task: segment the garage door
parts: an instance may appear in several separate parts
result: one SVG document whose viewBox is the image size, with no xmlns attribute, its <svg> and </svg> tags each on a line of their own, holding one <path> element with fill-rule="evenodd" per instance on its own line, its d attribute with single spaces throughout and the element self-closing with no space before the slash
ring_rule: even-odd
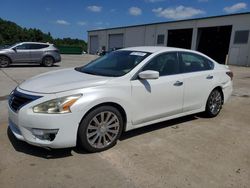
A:
<svg viewBox="0 0 250 188">
<path fill-rule="evenodd" d="M 111 50 L 115 48 L 116 49 L 124 48 L 123 47 L 123 34 L 110 34 L 109 37 L 109 50 Z"/>
<path fill-rule="evenodd" d="M 99 46 L 98 40 L 98 36 L 90 36 L 90 52 L 88 53 L 92 54 L 96 54 L 96 53 L 98 50 L 98 44 Z"/>
</svg>

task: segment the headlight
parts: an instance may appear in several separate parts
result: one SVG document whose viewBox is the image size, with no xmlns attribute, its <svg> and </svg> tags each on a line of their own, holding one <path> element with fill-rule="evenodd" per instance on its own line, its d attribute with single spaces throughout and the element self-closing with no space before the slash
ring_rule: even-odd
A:
<svg viewBox="0 0 250 188">
<path fill-rule="evenodd" d="M 36 113 L 41 113 L 56 114 L 67 113 L 71 112 L 70 107 L 83 95 L 79 94 L 81 95 L 76 95 L 59 98 L 55 99 L 45 102 L 33 107 L 33 112 Z"/>
</svg>

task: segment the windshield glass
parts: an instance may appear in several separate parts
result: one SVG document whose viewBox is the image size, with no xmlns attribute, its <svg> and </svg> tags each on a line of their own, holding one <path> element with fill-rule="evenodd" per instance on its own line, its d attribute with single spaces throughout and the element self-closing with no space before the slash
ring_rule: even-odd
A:
<svg viewBox="0 0 250 188">
<path fill-rule="evenodd" d="M 84 73 L 103 76 L 117 77 L 122 76 L 128 73 L 129 72 L 142 61 L 151 54 L 146 52 L 130 51 L 125 51 L 121 50 L 123 51 L 115 51 L 108 54 L 97 59 L 82 67 L 76 68 L 76 70 L 81 72 Z"/>
</svg>

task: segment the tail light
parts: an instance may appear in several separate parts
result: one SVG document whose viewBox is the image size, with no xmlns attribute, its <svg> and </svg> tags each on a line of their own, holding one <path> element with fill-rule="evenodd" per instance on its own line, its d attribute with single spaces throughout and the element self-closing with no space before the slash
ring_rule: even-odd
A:
<svg viewBox="0 0 250 188">
<path fill-rule="evenodd" d="M 231 78 L 232 81 L 233 79 L 233 72 L 231 71 L 229 71 L 225 73 Z"/>
</svg>

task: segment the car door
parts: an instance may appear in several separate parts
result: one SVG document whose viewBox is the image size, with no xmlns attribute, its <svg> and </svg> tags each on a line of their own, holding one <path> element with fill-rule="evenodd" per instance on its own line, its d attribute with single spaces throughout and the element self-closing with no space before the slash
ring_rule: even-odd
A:
<svg viewBox="0 0 250 188">
<path fill-rule="evenodd" d="M 30 57 L 29 44 L 25 43 L 26 44 L 21 44 L 16 46 L 14 49 L 14 51 L 12 55 L 12 60 L 15 62 L 20 62 L 24 63 L 26 62 L 30 62 Z"/>
<path fill-rule="evenodd" d="M 186 112 L 201 109 L 204 105 L 211 90 L 213 85 L 214 74 L 212 70 L 213 68 L 213 64 L 211 61 L 204 57 L 198 54 L 189 52 L 179 52 L 179 61 L 181 66 L 181 70 L 183 77 L 184 93 L 184 97 L 183 112 Z"/>
<path fill-rule="evenodd" d="M 183 98 L 183 81 L 182 77 L 179 73 L 179 65 L 177 55 L 177 53 L 173 52 L 171 53 L 167 53 L 161 54 L 149 61 L 140 71 L 153 70 L 159 72 L 159 78 L 154 80 L 144 80 L 137 78 L 131 80 L 132 90 L 132 97 L 133 105 L 132 103 L 133 119 L 133 124 L 139 124 L 144 123 L 177 114 L 182 112 Z"/>
<path fill-rule="evenodd" d="M 32 62 L 36 62 L 41 61 L 44 53 L 43 49 L 49 46 L 50 45 L 40 44 L 31 44 L 30 47 L 30 54 Z"/>
</svg>

